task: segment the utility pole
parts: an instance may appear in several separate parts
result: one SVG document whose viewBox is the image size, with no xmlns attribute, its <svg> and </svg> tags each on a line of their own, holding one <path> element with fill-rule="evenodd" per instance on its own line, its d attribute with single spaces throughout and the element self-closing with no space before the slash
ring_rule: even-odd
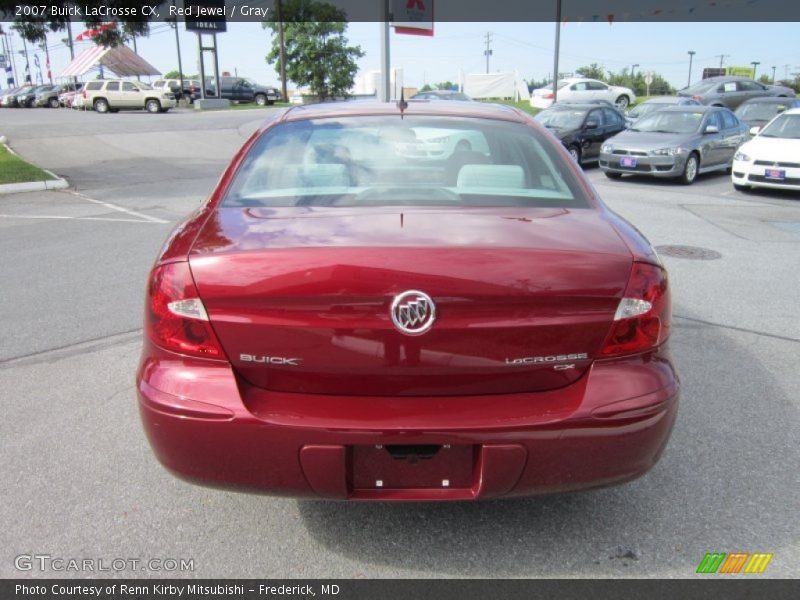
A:
<svg viewBox="0 0 800 600">
<path fill-rule="evenodd" d="M 484 55 L 486 59 L 486 73 L 489 74 L 489 66 L 490 58 L 492 55 L 492 51 L 490 46 L 492 39 L 492 35 L 489 31 L 485 35 L 485 39 L 486 47 L 484 51 Z"/>
<path fill-rule="evenodd" d="M 133 48 L 134 53 L 138 55 L 137 45 L 136 40 L 136 34 L 132 34 L 132 38 Z M 137 80 L 139 81 L 141 80 L 139 75 L 137 73 Z"/>
<path fill-rule="evenodd" d="M 276 5 L 279 41 L 279 62 L 282 98 L 284 102 L 288 101 L 286 74 L 285 47 L 284 30 L 284 24 L 282 18 L 282 4 L 281 0 L 277 0 Z"/>
<path fill-rule="evenodd" d="M 691 50 L 688 53 L 690 59 L 689 62 L 689 72 L 688 76 L 687 87 L 691 85 L 692 67 L 693 57 L 696 53 L 695 51 Z"/>
<path fill-rule="evenodd" d="M 631 70 L 631 79 L 634 79 L 635 77 L 635 68 L 639 67 L 640 66 L 637 62 L 637 64 L 633 64 Z"/>
<path fill-rule="evenodd" d="M 182 98 L 183 96 L 185 87 L 184 84 L 184 76 L 182 66 L 182 61 L 179 37 L 178 19 L 176 14 L 174 21 L 171 25 L 175 30 L 175 37 L 177 53 L 179 77 L 180 83 L 180 94 Z M 174 7 L 175 5 L 175 0 L 171 0 Z"/>
<path fill-rule="evenodd" d="M 772 66 L 772 82 L 773 86 L 775 84 L 775 80 L 776 66 Z"/>
<path fill-rule="evenodd" d="M 753 67 L 753 71 L 752 78 L 754 81 L 756 78 L 756 74 L 757 66 L 761 63 L 758 61 L 753 61 L 750 63 Z"/>
<path fill-rule="evenodd" d="M 553 81 L 552 85 L 553 89 L 553 103 L 557 103 L 559 65 L 560 41 L 560 32 L 562 8 L 561 0 L 556 0 L 555 34 L 554 60 L 553 77 Z"/>
<path fill-rule="evenodd" d="M 718 55 L 714 55 L 717 56 L 720 58 L 720 63 L 719 68 L 722 69 L 723 67 L 724 59 L 730 57 L 730 55 L 722 54 Z"/>
</svg>

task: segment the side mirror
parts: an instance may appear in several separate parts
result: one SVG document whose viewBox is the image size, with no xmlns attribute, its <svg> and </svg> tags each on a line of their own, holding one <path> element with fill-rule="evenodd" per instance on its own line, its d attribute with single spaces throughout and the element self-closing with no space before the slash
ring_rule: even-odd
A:
<svg viewBox="0 0 800 600">
<path fill-rule="evenodd" d="M 585 128 L 588 129 L 594 129 L 598 128 L 598 122 L 595 120 L 588 120 L 585 124 Z"/>
<path fill-rule="evenodd" d="M 704 131 L 705 134 L 710 134 L 719 133 L 719 129 L 717 126 L 713 125 L 707 125 Z"/>
<path fill-rule="evenodd" d="M 754 136 L 758 135 L 761 129 L 760 127 L 756 126 L 755 126 L 749 129 L 749 131 L 750 135 Z"/>
</svg>

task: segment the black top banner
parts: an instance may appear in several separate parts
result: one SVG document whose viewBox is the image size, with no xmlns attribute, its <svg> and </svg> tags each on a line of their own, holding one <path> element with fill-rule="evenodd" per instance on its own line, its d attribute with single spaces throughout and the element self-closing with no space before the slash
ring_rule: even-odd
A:
<svg viewBox="0 0 800 600">
<path fill-rule="evenodd" d="M 431 14 L 434 22 L 554 22 L 560 3 L 561 21 L 566 23 L 595 22 L 611 24 L 625 22 L 772 22 L 800 21 L 800 2 L 781 0 L 489 0 L 281 0 L 284 16 L 294 4 L 326 4 L 342 10 L 348 22 L 365 22 L 430 20 Z M 144 0 L 91 0 L 79 1 L 55 0 L 18 3 L 1 0 L 0 5 L 0 20 L 71 20 L 80 22 L 87 18 L 133 21 L 138 20 L 204 22 L 260 22 L 276 16 L 278 0 Z"/>
</svg>

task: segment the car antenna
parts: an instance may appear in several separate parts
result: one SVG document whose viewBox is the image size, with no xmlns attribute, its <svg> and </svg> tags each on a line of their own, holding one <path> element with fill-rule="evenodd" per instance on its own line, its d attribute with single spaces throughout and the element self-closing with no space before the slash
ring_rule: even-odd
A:
<svg viewBox="0 0 800 600">
<path fill-rule="evenodd" d="M 401 121 L 403 118 L 403 114 L 404 110 L 408 107 L 408 103 L 404 98 L 404 91 L 401 87 L 401 96 L 398 102 L 397 103 L 397 107 L 398 107 L 400 111 Z"/>
</svg>

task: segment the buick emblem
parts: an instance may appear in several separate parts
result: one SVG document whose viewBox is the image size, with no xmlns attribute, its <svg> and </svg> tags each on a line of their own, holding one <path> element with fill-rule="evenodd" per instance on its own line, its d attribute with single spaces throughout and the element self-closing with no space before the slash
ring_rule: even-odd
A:
<svg viewBox="0 0 800 600">
<path fill-rule="evenodd" d="M 392 302 L 391 311 L 392 322 L 399 331 L 408 335 L 420 335 L 429 330 L 435 321 L 436 315 L 435 305 L 430 296 L 420 291 L 414 290 L 408 290 L 396 296 Z"/>
</svg>

